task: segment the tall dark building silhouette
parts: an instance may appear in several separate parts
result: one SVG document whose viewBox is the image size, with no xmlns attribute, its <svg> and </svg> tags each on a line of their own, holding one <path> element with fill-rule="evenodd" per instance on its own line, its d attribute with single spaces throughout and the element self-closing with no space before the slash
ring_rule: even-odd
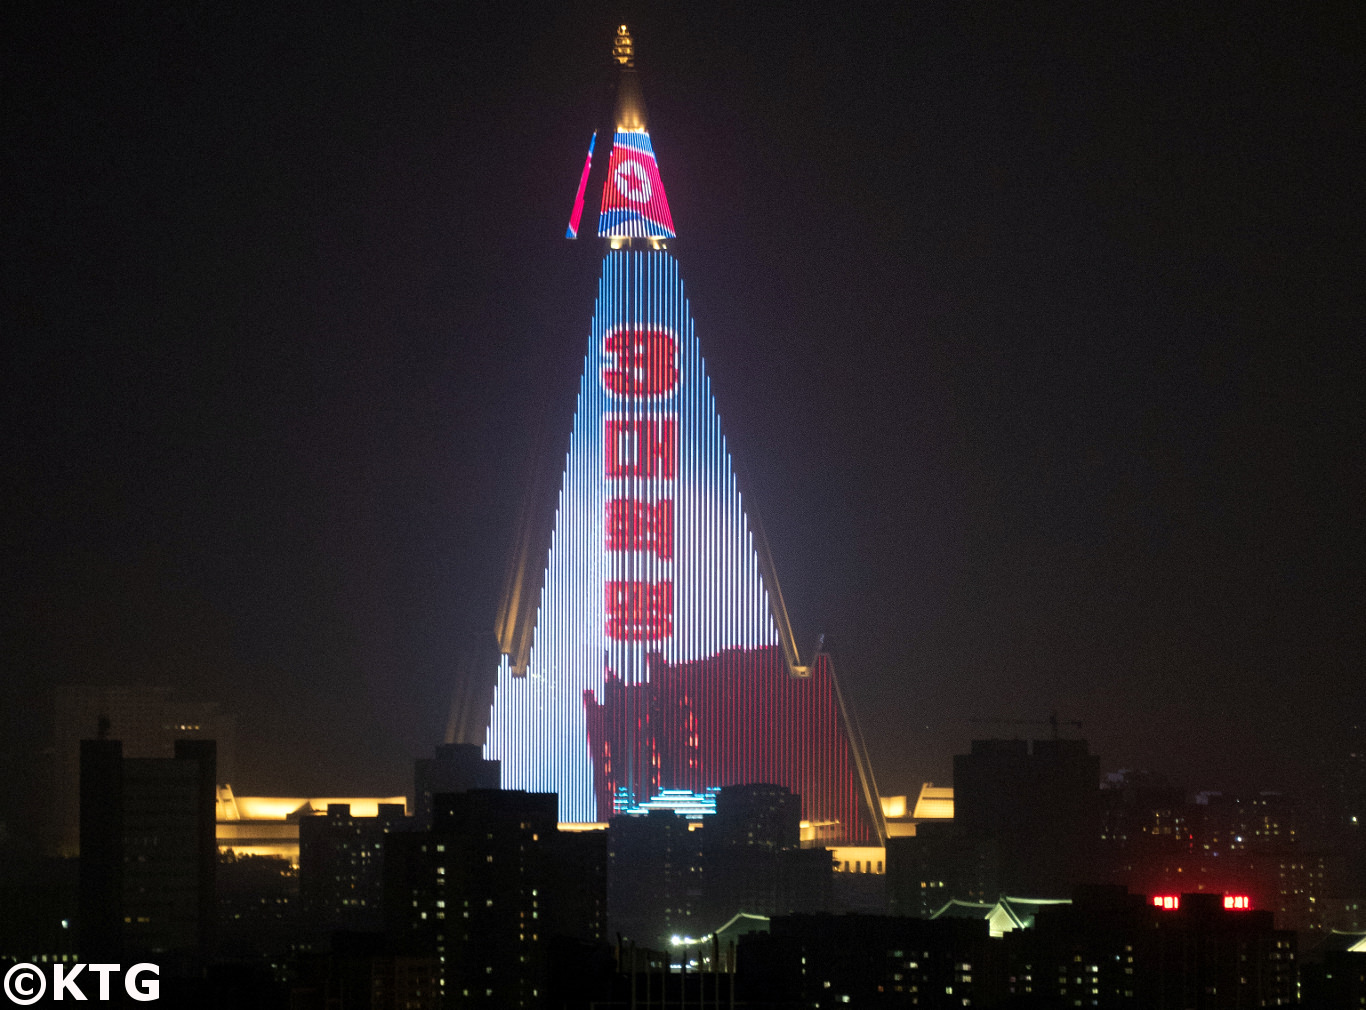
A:
<svg viewBox="0 0 1366 1010">
<path fill-rule="evenodd" d="M 178 967 L 193 967 L 211 950 L 213 941 L 215 870 L 217 859 L 214 812 L 217 749 L 213 740 L 178 740 L 173 758 L 123 758 L 120 740 L 81 741 L 80 826 L 82 849 L 79 886 L 80 951 L 86 960 L 111 959 L 144 955 Z"/>
<path fill-rule="evenodd" d="M 888 839 L 886 850 L 888 911 L 897 915 L 928 917 L 945 906 L 951 898 L 976 902 L 993 901 L 1004 892 L 1001 883 L 1000 841 L 994 836 L 979 832 L 971 835 L 964 834 L 951 822 L 919 824 L 916 835 Z"/>
<path fill-rule="evenodd" d="M 1021 1005 L 1138 1008 L 1188 1007 L 1202 1010 L 1298 1005 L 1295 932 L 1275 928 L 1271 910 L 1231 909 L 1220 894 L 1182 893 L 1170 908 L 1156 908 L 1146 896 L 1128 893 L 1123 887 L 1081 887 L 1072 901 L 1039 908 L 1033 928 L 1015 930 L 1004 938 L 1006 989 Z M 1325 1008 L 1339 1004 L 1311 1004 Z"/>
<path fill-rule="evenodd" d="M 1025 897 L 1064 897 L 1078 884 L 1092 882 L 1096 871 L 1096 855 L 1100 833 L 1099 758 L 1090 754 L 1085 740 L 1050 739 L 1033 741 L 992 739 L 973 741 L 970 754 L 954 756 L 955 834 L 969 844 L 992 843 L 999 861 L 995 884 L 1002 893 Z"/>
<path fill-rule="evenodd" d="M 121 741 L 100 739 L 79 741 L 79 786 L 78 825 L 81 856 L 78 889 L 78 908 L 79 951 L 89 960 L 119 960 L 123 953 L 124 861 L 123 762 Z"/>
<path fill-rule="evenodd" d="M 709 845 L 719 849 L 754 849 L 771 852 L 798 847 L 800 843 L 800 799 L 785 787 L 761 783 L 723 787 L 717 792 L 716 813 L 707 820 L 706 832 Z"/>
<path fill-rule="evenodd" d="M 433 758 L 418 758 L 414 763 L 414 808 L 415 826 L 420 829 L 429 827 L 432 820 L 433 798 L 436 794 L 464 792 L 473 789 L 496 789 L 499 785 L 499 770 L 497 762 L 483 759 L 479 744 L 438 744 Z"/>
<path fill-rule="evenodd" d="M 800 848 L 800 800 L 785 787 L 762 783 L 721 788 L 716 797 L 716 814 L 704 818 L 701 840 L 704 854 L 703 909 L 708 929 L 721 925 L 738 913 L 766 915 L 831 910 L 833 857 L 827 848 Z"/>
<path fill-rule="evenodd" d="M 558 937 L 599 942 L 603 937 L 605 850 L 601 831 L 567 836 L 557 830 L 555 796 L 514 790 L 473 790 L 457 794 L 438 794 L 434 799 L 433 822 L 429 830 L 390 834 L 386 837 L 383 887 L 386 928 L 399 952 L 436 957 L 447 1006 L 509 1008 L 543 1006 L 548 989 L 551 939 Z"/>
<path fill-rule="evenodd" d="M 694 830 L 698 825 L 671 810 L 653 810 L 644 815 L 615 817 L 608 829 L 608 911 L 610 928 L 643 946 L 667 949 L 670 936 L 698 936 L 721 924 L 704 915 L 705 866 L 702 831 Z"/>
<path fill-rule="evenodd" d="M 390 832 L 406 830 L 408 826 L 403 805 L 380 803 L 375 817 L 352 817 L 350 804 L 329 804 L 326 814 L 301 817 L 299 823 L 299 900 L 303 913 L 311 924 L 322 930 L 355 930 L 382 928 L 382 873 L 387 837 Z"/>
<path fill-rule="evenodd" d="M 230 783 L 235 749 L 236 719 L 217 702 L 185 696 L 169 688 L 143 685 L 92 686 L 86 685 L 61 685 L 54 691 L 52 735 L 53 755 L 53 786 L 47 847 L 57 854 L 71 856 L 78 854 L 81 741 L 95 736 L 102 724 L 108 727 L 104 735 L 120 741 L 126 758 L 172 758 L 176 740 L 215 740 L 219 780 Z"/>
<path fill-rule="evenodd" d="M 621 25 L 612 51 L 620 76 L 611 127 L 591 140 L 567 234 L 577 238 L 588 194 L 601 192 L 597 234 L 608 245 L 554 515 L 527 517 L 496 629 L 502 651 L 484 755 L 500 762 L 503 787 L 557 793 L 561 822 L 604 822 L 673 789 L 701 796 L 718 787 L 753 782 L 781 784 L 800 797 L 802 815 L 831 839 L 878 843 L 882 838 L 881 812 L 864 749 L 828 651 L 818 646 L 806 661 L 799 656 L 765 544 L 740 492 L 677 263 L 666 247 L 676 235 L 641 97 L 630 32 Z"/>
</svg>

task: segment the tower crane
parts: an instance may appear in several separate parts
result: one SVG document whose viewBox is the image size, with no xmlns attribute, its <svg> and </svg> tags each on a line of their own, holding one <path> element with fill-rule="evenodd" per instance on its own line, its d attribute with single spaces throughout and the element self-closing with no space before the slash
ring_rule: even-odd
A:
<svg viewBox="0 0 1366 1010">
<path fill-rule="evenodd" d="M 1059 739 L 1059 725 L 1073 726 L 1080 732 L 1083 723 L 1079 720 L 1059 720 L 1057 712 L 1053 710 L 1047 719 L 1041 720 L 998 718 L 975 718 L 968 720 L 974 724 L 1025 725 L 1050 725 L 1053 740 Z"/>
</svg>

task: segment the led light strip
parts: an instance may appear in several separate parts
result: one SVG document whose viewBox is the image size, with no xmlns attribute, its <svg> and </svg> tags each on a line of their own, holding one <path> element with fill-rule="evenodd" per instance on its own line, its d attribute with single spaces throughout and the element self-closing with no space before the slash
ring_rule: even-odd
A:
<svg viewBox="0 0 1366 1010">
<path fill-rule="evenodd" d="M 673 222 L 649 134 L 643 131 L 617 131 L 614 136 L 602 198 L 598 233 L 600 237 L 669 238 L 675 237 Z"/>
<path fill-rule="evenodd" d="M 668 252 L 613 251 L 604 262 L 526 676 L 516 677 L 505 657 L 499 669 L 485 756 L 500 761 L 503 787 L 557 792 L 561 822 L 598 821 L 624 809 L 638 809 L 667 789 L 700 793 L 724 785 L 767 781 L 801 793 L 804 819 L 839 823 L 843 838 L 865 838 L 847 741 L 837 712 L 828 663 L 817 663 L 808 678 L 788 677 L 767 591 L 676 264 Z"/>
</svg>

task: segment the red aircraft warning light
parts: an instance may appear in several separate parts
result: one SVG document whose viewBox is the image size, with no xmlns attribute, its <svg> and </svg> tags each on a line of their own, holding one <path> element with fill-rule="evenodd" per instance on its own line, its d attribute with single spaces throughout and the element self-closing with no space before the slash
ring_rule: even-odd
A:
<svg viewBox="0 0 1366 1010">
<path fill-rule="evenodd" d="M 1239 911 L 1251 909 L 1250 897 L 1246 895 L 1234 895 L 1230 894 L 1223 896 L 1223 909 L 1228 910 L 1234 910 Z M 1152 905 L 1163 910 L 1178 910 L 1180 906 L 1180 897 L 1176 895 L 1156 895 L 1151 898 Z"/>
</svg>

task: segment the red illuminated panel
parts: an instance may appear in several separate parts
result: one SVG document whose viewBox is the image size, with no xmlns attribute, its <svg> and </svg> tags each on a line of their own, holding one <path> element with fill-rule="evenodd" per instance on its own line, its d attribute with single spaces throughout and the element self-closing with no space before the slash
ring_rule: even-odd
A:
<svg viewBox="0 0 1366 1010">
<path fill-rule="evenodd" d="M 676 447 L 676 421 L 672 416 L 638 419 L 607 415 L 605 423 L 606 476 L 610 478 L 633 477 L 660 477 L 671 480 L 675 477 Z"/>
<path fill-rule="evenodd" d="M 801 818 L 837 828 L 835 836 L 862 843 L 872 838 L 872 828 L 860 796 L 852 753 L 842 725 L 831 668 L 826 656 L 818 654 L 807 678 L 789 677 L 780 647 L 728 650 L 703 661 L 669 665 L 657 654 L 647 657 L 648 676 L 634 685 L 609 672 L 601 692 L 584 692 L 590 757 L 593 761 L 597 819 L 610 820 L 619 790 L 631 783 L 647 799 L 662 789 L 684 789 L 695 792 L 716 786 L 767 782 L 786 786 L 801 798 Z"/>
<path fill-rule="evenodd" d="M 1152 902 L 1154 906 L 1167 910 L 1174 910 L 1179 909 L 1180 904 L 1180 900 L 1179 896 L 1165 895 L 1167 896 L 1154 896 Z"/>
<path fill-rule="evenodd" d="M 606 632 L 609 638 L 619 641 L 638 641 L 662 639 L 671 636 L 673 628 L 673 583 L 667 581 L 655 583 L 643 581 L 607 581 L 606 586 Z"/>
<path fill-rule="evenodd" d="M 582 213 L 584 208 L 586 184 L 589 176 L 596 138 L 596 131 L 590 140 L 590 144 L 583 168 L 565 238 L 576 239 Z"/>
<path fill-rule="evenodd" d="M 676 342 L 672 334 L 665 329 L 619 329 L 608 333 L 604 340 L 605 363 L 602 370 L 603 385 L 608 391 L 620 395 L 660 395 L 673 392 L 679 384 Z"/>
<path fill-rule="evenodd" d="M 1250 909 L 1250 898 L 1245 895 L 1226 895 L 1223 900 L 1223 907 L 1227 910 L 1246 910 Z"/>
<path fill-rule="evenodd" d="M 607 546 L 608 551 L 630 551 L 635 550 L 652 551 L 661 559 L 673 559 L 673 501 L 668 499 L 653 503 L 631 499 L 614 499 L 608 501 L 606 518 Z"/>
<path fill-rule="evenodd" d="M 603 193 L 599 223 L 599 237 L 617 236 L 671 238 L 675 235 L 671 216 L 649 135 L 643 132 L 617 131 L 614 137 Z"/>
</svg>

